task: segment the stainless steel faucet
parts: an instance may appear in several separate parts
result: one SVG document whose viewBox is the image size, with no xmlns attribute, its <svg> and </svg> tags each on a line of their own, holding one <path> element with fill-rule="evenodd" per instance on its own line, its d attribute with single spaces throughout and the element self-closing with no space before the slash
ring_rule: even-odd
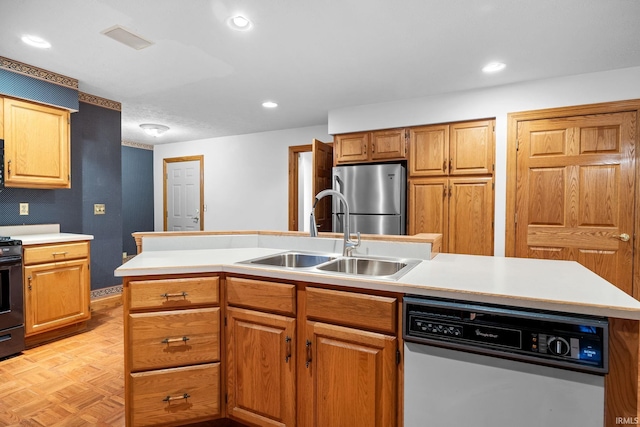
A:
<svg viewBox="0 0 640 427">
<path fill-rule="evenodd" d="M 318 233 L 315 215 L 315 208 L 319 200 L 329 195 L 337 197 L 344 206 L 343 226 L 344 234 L 343 256 L 351 256 L 353 249 L 359 246 L 361 241 L 359 232 L 357 232 L 357 241 L 350 240 L 350 213 L 347 201 L 341 193 L 332 189 L 327 189 L 320 192 L 315 196 L 315 200 L 310 217 L 310 237 L 317 237 Z"/>
</svg>

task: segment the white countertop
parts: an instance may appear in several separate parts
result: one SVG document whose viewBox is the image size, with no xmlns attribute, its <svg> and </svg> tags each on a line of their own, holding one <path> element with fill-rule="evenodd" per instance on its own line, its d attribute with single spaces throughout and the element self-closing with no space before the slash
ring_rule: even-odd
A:
<svg viewBox="0 0 640 427">
<path fill-rule="evenodd" d="M 431 260 L 424 260 L 397 281 L 361 276 L 348 276 L 274 267 L 241 264 L 237 262 L 282 252 L 283 248 L 249 247 L 239 248 L 227 247 L 215 249 L 146 250 L 114 271 L 117 277 L 167 274 L 212 273 L 229 273 L 246 274 L 285 280 L 295 280 L 357 288 L 379 290 L 410 294 L 498 304 L 547 310 L 640 320 L 640 302 L 636 300 L 576 262 L 447 254 L 439 254 Z"/>
<path fill-rule="evenodd" d="M 22 241 L 22 245 L 25 246 L 41 244 L 70 242 L 79 241 L 93 240 L 94 236 L 85 234 L 67 233 L 61 233 L 59 224 L 40 224 L 36 225 L 0 226 L 0 236 L 8 236 L 14 239 Z"/>
</svg>

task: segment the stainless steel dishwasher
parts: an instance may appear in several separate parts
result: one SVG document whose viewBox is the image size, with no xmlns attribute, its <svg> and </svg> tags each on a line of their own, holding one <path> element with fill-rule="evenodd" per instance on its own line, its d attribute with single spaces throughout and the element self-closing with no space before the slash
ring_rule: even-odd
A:
<svg viewBox="0 0 640 427">
<path fill-rule="evenodd" d="M 403 305 L 405 350 L 404 411 L 405 427 L 447 427 L 452 426 L 499 427 L 557 427 L 602 427 L 604 423 L 604 376 L 608 368 L 608 320 L 604 318 L 441 299 L 406 296 Z"/>
</svg>

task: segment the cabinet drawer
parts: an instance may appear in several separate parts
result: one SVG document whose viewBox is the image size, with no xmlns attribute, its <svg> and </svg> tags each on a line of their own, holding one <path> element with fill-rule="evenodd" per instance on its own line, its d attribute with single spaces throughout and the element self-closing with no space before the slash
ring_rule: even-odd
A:
<svg viewBox="0 0 640 427">
<path fill-rule="evenodd" d="M 217 418 L 221 415 L 220 394 L 220 363 L 202 365 L 130 374 L 131 394 L 130 426 L 147 426 L 163 424 L 180 425 L 199 420 Z"/>
<path fill-rule="evenodd" d="M 130 367 L 132 371 L 173 367 L 216 361 L 220 361 L 220 308 L 206 308 L 129 314 Z"/>
<path fill-rule="evenodd" d="M 308 318 L 320 320 L 326 322 L 395 334 L 397 330 L 397 298 L 376 296 L 310 287 L 306 289 L 306 312 Z"/>
<path fill-rule="evenodd" d="M 296 290 L 295 285 L 270 282 L 250 279 L 233 278 L 229 277 L 226 282 L 227 298 L 228 304 L 237 306 L 262 310 L 266 310 L 291 315 L 295 315 L 296 311 Z"/>
<path fill-rule="evenodd" d="M 131 310 L 140 309 L 148 309 L 152 308 L 157 309 L 187 308 L 195 305 L 212 304 L 219 304 L 219 277 L 201 277 L 197 278 L 167 279 L 155 280 L 133 281 L 129 282 L 129 307 Z"/>
<path fill-rule="evenodd" d="M 87 258 L 89 255 L 89 242 L 75 242 L 73 243 L 46 245 L 33 247 L 29 246 L 24 248 L 24 257 L 23 261 L 25 265 L 63 261 L 82 258 Z"/>
</svg>

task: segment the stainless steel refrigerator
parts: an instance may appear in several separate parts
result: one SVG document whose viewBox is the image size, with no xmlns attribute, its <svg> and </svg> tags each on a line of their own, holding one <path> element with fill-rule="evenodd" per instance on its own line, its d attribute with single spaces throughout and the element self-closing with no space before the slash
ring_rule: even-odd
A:
<svg viewBox="0 0 640 427">
<path fill-rule="evenodd" d="M 384 234 L 397 235 L 406 234 L 406 170 L 402 164 L 376 164 L 368 165 L 339 166 L 333 168 L 333 189 L 338 191 L 344 195 L 349 205 L 350 213 L 350 229 L 352 233 L 359 232 L 363 234 Z M 338 198 L 334 197 L 332 203 L 332 218 L 333 232 L 344 232 L 342 228 L 344 209 Z"/>
</svg>

